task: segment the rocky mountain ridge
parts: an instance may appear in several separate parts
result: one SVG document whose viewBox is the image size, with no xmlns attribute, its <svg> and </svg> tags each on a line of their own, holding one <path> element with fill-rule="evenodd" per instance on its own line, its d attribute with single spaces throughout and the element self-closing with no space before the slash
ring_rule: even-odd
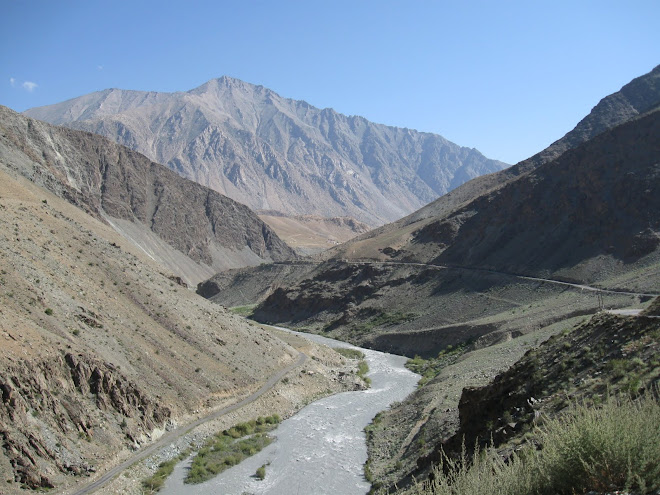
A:
<svg viewBox="0 0 660 495">
<path fill-rule="evenodd" d="M 4 166 L 25 176 L 109 223 L 155 258 L 192 284 L 222 269 L 258 264 L 265 261 L 279 261 L 295 257 L 294 252 L 248 208 L 216 192 L 184 179 L 166 168 L 133 151 L 93 134 L 49 125 L 26 117 L 3 107 L 0 111 L 2 135 L 0 139 L 0 159 Z"/>
<path fill-rule="evenodd" d="M 398 219 L 474 177 L 502 169 L 506 164 L 485 158 L 477 150 L 459 146 L 437 135 L 372 123 L 361 117 L 342 115 L 330 109 L 318 109 L 304 102 L 283 98 L 269 89 L 222 76 L 188 92 L 168 93 L 141 92 L 112 89 L 90 94 L 58 104 L 27 110 L 25 115 L 101 134 L 140 152 L 186 177 L 220 192 L 257 210 L 276 210 L 291 215 L 349 216 L 373 226 Z"/>
</svg>

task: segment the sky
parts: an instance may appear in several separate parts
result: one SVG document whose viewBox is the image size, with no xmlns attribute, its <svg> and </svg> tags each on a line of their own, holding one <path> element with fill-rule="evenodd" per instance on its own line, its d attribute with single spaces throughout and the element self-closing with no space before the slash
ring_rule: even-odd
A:
<svg viewBox="0 0 660 495">
<path fill-rule="evenodd" d="M 161 91 L 187 91 L 223 74 L 270 88 L 283 96 L 351 115 L 360 115 L 374 122 L 437 133 L 460 145 L 476 148 L 487 156 L 513 164 L 536 153 L 572 129 L 604 97 L 660 64 L 660 2 L 656 0 L 555 0 L 551 1 L 355 0 L 126 1 L 0 0 L 0 103 L 17 111 L 54 103 L 107 88 Z"/>
</svg>

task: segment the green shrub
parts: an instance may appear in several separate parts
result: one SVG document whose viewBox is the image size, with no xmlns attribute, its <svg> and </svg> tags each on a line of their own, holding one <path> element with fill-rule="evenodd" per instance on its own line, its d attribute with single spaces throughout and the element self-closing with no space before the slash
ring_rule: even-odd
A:
<svg viewBox="0 0 660 495">
<path fill-rule="evenodd" d="M 335 348 L 334 350 L 341 355 L 349 359 L 364 359 L 365 357 L 364 353 L 356 349 L 346 348 Z"/>
<path fill-rule="evenodd" d="M 158 492 L 162 487 L 166 478 L 172 473 L 175 466 L 179 459 L 178 457 L 161 463 L 153 476 L 147 479 L 142 482 L 143 493 L 150 494 Z"/>
<path fill-rule="evenodd" d="M 257 469 L 255 475 L 255 477 L 261 480 L 265 479 L 266 473 L 266 465 L 263 465 Z"/>
<path fill-rule="evenodd" d="M 415 488 L 417 494 L 464 494 L 539 495 L 585 493 L 592 490 L 601 493 L 622 490 L 645 494 L 654 492 L 660 488 L 660 403 L 649 394 L 637 401 L 624 397 L 610 398 L 600 407 L 574 406 L 568 413 L 547 421 L 543 427 L 537 428 L 535 438 L 541 447 L 538 451 L 532 446 L 527 446 L 506 465 L 493 450 L 481 451 L 477 448 L 473 457 L 468 457 L 465 453 L 457 460 L 450 459 L 445 455 L 440 466 L 434 470 L 435 479 Z"/>
<path fill-rule="evenodd" d="M 369 367 L 366 361 L 363 360 L 358 363 L 358 370 L 357 374 L 365 383 L 366 384 L 370 386 L 371 382 L 370 378 L 365 375 L 369 372 Z"/>
</svg>

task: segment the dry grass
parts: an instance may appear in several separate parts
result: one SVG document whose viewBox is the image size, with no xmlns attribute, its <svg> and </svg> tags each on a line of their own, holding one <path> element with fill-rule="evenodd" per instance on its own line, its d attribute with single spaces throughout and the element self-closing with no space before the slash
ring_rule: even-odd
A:
<svg viewBox="0 0 660 495">
<path fill-rule="evenodd" d="M 416 486 L 414 494 L 467 494 L 538 495 L 585 493 L 589 491 L 606 492 L 622 490 L 645 494 L 660 489 L 660 403 L 651 393 L 636 401 L 626 397 L 610 398 L 600 409 L 577 404 L 566 414 L 548 421 L 541 427 L 535 430 L 536 442 L 540 448 L 530 444 L 506 463 L 491 451 L 477 450 L 470 459 L 464 453 L 457 461 L 444 456 L 443 463 L 434 470 L 434 480 Z"/>
</svg>

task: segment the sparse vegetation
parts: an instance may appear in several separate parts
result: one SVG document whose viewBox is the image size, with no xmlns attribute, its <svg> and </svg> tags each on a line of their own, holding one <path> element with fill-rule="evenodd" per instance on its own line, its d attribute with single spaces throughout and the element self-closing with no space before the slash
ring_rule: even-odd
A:
<svg viewBox="0 0 660 495">
<path fill-rule="evenodd" d="M 350 359 L 365 359 L 365 354 L 357 349 L 347 348 L 335 348 L 333 349 L 344 357 Z"/>
<path fill-rule="evenodd" d="M 150 495 L 159 491 L 163 486 L 166 479 L 170 476 L 178 462 L 184 459 L 190 454 L 188 450 L 182 452 L 175 458 L 162 462 L 155 473 L 149 478 L 142 482 L 142 493 L 145 495 Z"/>
<path fill-rule="evenodd" d="M 350 329 L 351 334 L 358 335 L 369 332 L 375 328 L 386 327 L 413 320 L 419 316 L 414 313 L 395 312 L 393 313 L 382 312 L 363 323 L 351 326 Z"/>
<path fill-rule="evenodd" d="M 184 483 L 193 484 L 200 483 L 210 479 L 230 467 L 257 453 L 273 441 L 267 434 L 281 421 L 279 415 L 275 414 L 267 417 L 260 417 L 254 420 L 236 425 L 229 429 L 215 435 L 209 439 L 196 455 Z"/>
<path fill-rule="evenodd" d="M 660 488 L 660 405 L 655 397 L 650 393 L 637 401 L 625 396 L 610 398 L 600 408 L 577 405 L 564 415 L 546 421 L 545 425 L 535 430 L 535 438 L 541 449 L 529 444 L 506 464 L 494 451 L 477 449 L 470 458 L 464 453 L 457 461 L 444 456 L 442 464 L 434 469 L 434 479 L 415 488 L 418 494 L 538 494 L 569 494 L 593 491 L 600 493 L 622 490 L 645 494 L 654 492 Z"/>
<path fill-rule="evenodd" d="M 358 364 L 357 374 L 367 385 L 371 385 L 371 380 L 366 375 L 369 371 L 369 367 L 365 359 L 365 354 L 357 349 L 345 348 L 335 348 L 334 350 L 343 356 L 349 359 L 357 360 L 361 360 Z"/>
<path fill-rule="evenodd" d="M 368 385 L 372 384 L 370 378 L 365 375 L 369 372 L 369 368 L 368 365 L 366 361 L 363 360 L 358 363 L 358 370 L 357 375 Z"/>
<path fill-rule="evenodd" d="M 252 316 L 253 312 L 257 305 L 255 304 L 250 304 L 252 305 L 238 306 L 230 308 L 232 312 L 241 316 L 248 317 Z"/>
<path fill-rule="evenodd" d="M 436 358 L 425 359 L 418 356 L 407 361 L 405 366 L 410 370 L 422 376 L 418 384 L 419 388 L 423 386 L 440 373 L 443 368 L 454 363 L 462 355 L 470 350 L 472 346 L 472 340 L 468 340 L 455 346 L 449 345 L 438 354 Z"/>
</svg>

